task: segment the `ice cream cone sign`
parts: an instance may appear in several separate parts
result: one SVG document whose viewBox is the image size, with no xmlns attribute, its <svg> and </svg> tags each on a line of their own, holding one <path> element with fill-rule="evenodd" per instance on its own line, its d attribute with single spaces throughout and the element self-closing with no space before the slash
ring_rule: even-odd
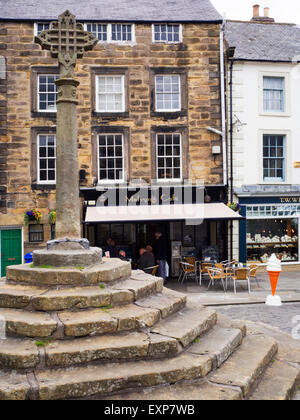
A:
<svg viewBox="0 0 300 420">
<path fill-rule="evenodd" d="M 281 271 L 281 262 L 280 255 L 278 259 L 275 254 L 272 254 L 268 262 L 267 269 L 271 285 L 272 293 L 272 295 L 268 296 L 266 302 L 267 305 L 272 306 L 281 306 L 281 300 L 279 296 L 276 296 L 276 292 L 279 278 Z"/>
</svg>

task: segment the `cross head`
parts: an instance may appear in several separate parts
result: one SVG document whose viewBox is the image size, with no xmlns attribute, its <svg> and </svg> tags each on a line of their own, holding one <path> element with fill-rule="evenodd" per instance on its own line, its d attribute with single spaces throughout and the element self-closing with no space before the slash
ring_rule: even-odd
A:
<svg viewBox="0 0 300 420">
<path fill-rule="evenodd" d="M 74 75 L 74 69 L 78 58 L 82 58 L 85 51 L 92 50 L 99 40 L 90 32 L 84 31 L 84 24 L 76 22 L 75 16 L 73 15 L 67 10 L 58 17 L 58 21 L 51 22 L 48 30 L 45 30 L 35 37 L 35 42 L 41 45 L 42 49 L 50 50 L 52 58 L 57 58 L 60 65 L 60 78 L 72 78 Z"/>
</svg>

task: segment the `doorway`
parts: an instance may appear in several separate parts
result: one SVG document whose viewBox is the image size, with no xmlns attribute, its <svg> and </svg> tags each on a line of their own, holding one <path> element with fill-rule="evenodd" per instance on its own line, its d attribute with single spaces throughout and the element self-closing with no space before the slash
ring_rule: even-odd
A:
<svg viewBox="0 0 300 420">
<path fill-rule="evenodd" d="M 8 266 L 22 264 L 22 229 L 1 229 L 0 234 L 1 242 L 0 240 L 1 248 L 1 277 L 4 277 L 6 274 L 6 269 Z"/>
</svg>

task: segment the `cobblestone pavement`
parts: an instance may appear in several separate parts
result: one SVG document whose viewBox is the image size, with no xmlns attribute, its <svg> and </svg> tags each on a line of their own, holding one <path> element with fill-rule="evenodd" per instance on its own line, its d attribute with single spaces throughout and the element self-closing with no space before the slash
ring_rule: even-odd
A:
<svg viewBox="0 0 300 420">
<path fill-rule="evenodd" d="M 247 320 L 261 322 L 276 327 L 290 335 L 292 334 L 292 330 L 296 325 L 300 325 L 300 303 L 294 304 L 284 304 L 280 307 L 270 307 L 263 304 L 247 305 L 218 306 L 213 308 L 220 313 L 234 319 Z M 297 324 L 292 323 L 294 316 L 298 316 Z M 298 327 L 298 334 L 300 334 L 300 327 Z"/>
</svg>

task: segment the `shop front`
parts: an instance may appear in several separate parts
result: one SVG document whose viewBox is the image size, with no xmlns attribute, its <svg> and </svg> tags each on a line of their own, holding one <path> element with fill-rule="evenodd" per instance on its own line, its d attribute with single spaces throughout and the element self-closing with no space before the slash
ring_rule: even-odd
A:
<svg viewBox="0 0 300 420">
<path fill-rule="evenodd" d="M 263 263 L 267 262 L 272 253 L 281 254 L 283 264 L 297 264 L 300 262 L 299 257 L 299 238 L 300 196 L 276 196 L 274 197 L 240 197 L 239 201 L 242 206 L 242 213 L 247 219 L 240 221 L 240 261 L 259 261 Z"/>
<path fill-rule="evenodd" d="M 135 262 L 139 254 L 139 249 L 151 245 L 155 250 L 155 232 L 162 232 L 169 245 L 169 263 L 172 277 L 177 277 L 179 273 L 179 262 L 186 256 L 193 256 L 199 259 L 204 259 L 208 255 L 212 255 L 219 260 L 227 259 L 227 223 L 229 219 L 239 219 L 239 215 L 231 210 L 222 202 L 203 203 L 203 194 L 199 204 L 199 196 L 193 192 L 189 199 L 185 198 L 189 195 L 181 194 L 171 189 L 169 194 L 159 188 L 156 202 L 152 202 L 145 198 L 145 193 L 141 194 L 144 198 L 133 205 L 132 196 L 137 197 L 136 193 L 126 197 L 128 206 L 113 205 L 105 204 L 100 195 L 97 201 L 90 200 L 85 202 L 84 215 L 84 227 L 85 235 L 93 246 L 97 246 L 105 249 L 107 238 L 114 238 L 118 249 L 126 252 L 128 258 Z"/>
</svg>

